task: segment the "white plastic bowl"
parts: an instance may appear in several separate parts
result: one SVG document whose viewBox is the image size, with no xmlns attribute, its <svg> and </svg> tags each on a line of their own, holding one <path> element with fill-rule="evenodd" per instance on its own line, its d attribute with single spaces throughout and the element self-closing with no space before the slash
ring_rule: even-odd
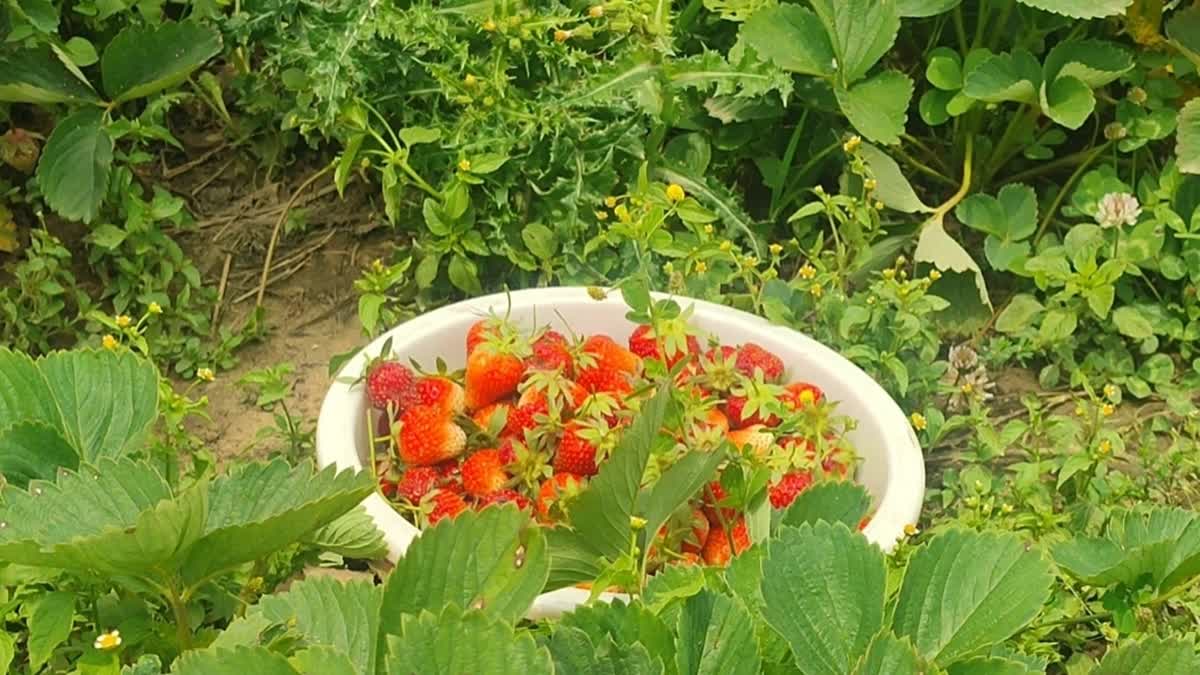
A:
<svg viewBox="0 0 1200 675">
<path fill-rule="evenodd" d="M 836 352 L 794 330 L 774 325 L 748 313 L 704 301 L 675 296 L 681 306 L 695 305 L 692 322 L 699 330 L 718 336 L 724 343 L 737 344 L 752 341 L 779 355 L 786 364 L 788 378 L 809 381 L 821 387 L 830 400 L 838 402 L 838 413 L 854 417 L 859 424 L 850 437 L 863 460 L 856 479 L 871 492 L 875 511 L 863 534 L 886 551 L 904 534 L 905 525 L 917 522 L 924 495 L 925 477 L 922 451 L 903 411 L 871 377 Z M 607 333 L 622 342 L 635 326 L 624 317 L 627 308 L 618 292 L 611 292 L 606 300 L 595 301 L 582 286 L 523 290 L 473 299 L 438 309 L 400 325 L 378 338 L 345 365 L 323 401 L 317 428 L 316 451 L 320 466 L 336 465 L 341 469 L 365 469 L 369 455 L 365 396 L 361 386 L 348 384 L 361 374 L 368 359 L 381 351 L 384 341 L 391 339 L 393 354 L 431 366 L 441 356 L 452 370 L 465 366 L 465 336 L 469 326 L 490 312 L 505 314 L 527 328 L 548 324 L 565 333 L 563 321 L 577 334 Z M 398 560 L 420 532 L 376 493 L 365 500 L 363 505 L 384 534 L 392 561 Z M 588 600 L 587 590 L 568 588 L 540 595 L 530 612 L 530 618 L 557 616 Z"/>
</svg>

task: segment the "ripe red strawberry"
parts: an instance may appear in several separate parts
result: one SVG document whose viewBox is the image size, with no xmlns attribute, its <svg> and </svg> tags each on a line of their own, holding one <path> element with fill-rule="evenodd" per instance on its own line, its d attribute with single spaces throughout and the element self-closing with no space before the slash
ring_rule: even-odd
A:
<svg viewBox="0 0 1200 675">
<path fill-rule="evenodd" d="M 428 523 L 432 526 L 444 518 L 452 519 L 467 509 L 467 504 L 459 493 L 447 488 L 442 488 L 433 493 L 430 501 L 433 507 L 428 517 Z"/>
<path fill-rule="evenodd" d="M 727 436 L 728 440 L 738 449 L 749 447 L 756 455 L 761 456 L 765 455 L 774 443 L 774 436 L 761 425 L 754 425 L 742 429 L 731 431 Z"/>
<path fill-rule="evenodd" d="M 547 415 L 549 411 L 549 407 L 543 396 L 542 400 L 536 400 L 532 403 L 520 404 L 510 409 L 503 435 L 522 439 L 526 431 L 534 429 L 537 424 L 536 417 Z"/>
<path fill-rule="evenodd" d="M 366 387 L 368 399 L 371 406 L 378 410 L 387 410 L 390 406 L 393 411 L 399 411 L 404 408 L 405 398 L 414 383 L 414 375 L 412 370 L 397 360 L 384 360 L 374 364 L 369 368 L 366 378 Z"/>
<path fill-rule="evenodd" d="M 627 373 L 617 369 L 599 365 L 580 369 L 577 380 L 579 384 L 588 392 L 593 393 L 604 392 L 619 395 L 626 395 L 632 392 L 633 388 Z"/>
<path fill-rule="evenodd" d="M 762 370 L 764 382 L 778 382 L 784 374 L 784 364 L 780 358 L 755 343 L 745 343 L 737 350 L 736 369 L 747 377 L 753 378 L 756 370 Z"/>
<path fill-rule="evenodd" d="M 526 368 L 522 359 L 510 352 L 505 351 L 489 342 L 485 342 L 477 347 L 468 358 L 465 377 L 466 387 L 466 406 L 471 410 L 475 410 L 516 393 Z"/>
<path fill-rule="evenodd" d="M 535 505 L 538 516 L 544 522 L 551 522 L 554 511 L 554 507 L 563 500 L 576 495 L 583 484 L 583 479 L 573 474 L 567 473 L 561 473 L 553 475 L 541 483 Z"/>
<path fill-rule="evenodd" d="M 403 473 L 397 485 L 397 494 L 416 506 L 436 485 L 441 477 L 436 469 L 432 467 L 411 467 Z"/>
<path fill-rule="evenodd" d="M 516 505 L 518 509 L 527 510 L 532 507 L 532 503 L 529 498 L 513 489 L 503 489 L 486 497 L 480 501 L 480 508 L 484 508 L 488 506 L 501 504 L 512 503 Z"/>
<path fill-rule="evenodd" d="M 730 394 L 727 399 L 725 406 L 726 415 L 732 428 L 739 429 L 754 425 L 763 425 L 769 427 L 776 427 L 782 422 L 778 416 L 771 414 L 764 419 L 761 414 L 762 410 L 757 410 L 748 416 L 744 413 L 748 399 L 744 396 Z"/>
<path fill-rule="evenodd" d="M 460 463 L 458 459 L 451 459 L 437 463 L 432 467 L 438 471 L 440 477 L 445 479 L 454 477 L 458 472 L 460 467 Z"/>
<path fill-rule="evenodd" d="M 548 330 L 535 340 L 532 345 L 532 355 L 528 360 L 530 368 L 551 370 L 560 369 L 564 374 L 571 375 L 573 367 L 573 360 L 567 339 L 562 334 L 552 330 Z"/>
<path fill-rule="evenodd" d="M 464 392 L 462 387 L 454 381 L 444 377 L 436 376 L 424 376 L 415 381 L 411 395 L 406 400 L 407 406 L 420 405 L 435 406 L 450 414 L 455 415 L 462 413 L 464 409 Z"/>
<path fill-rule="evenodd" d="M 652 325 L 638 325 L 628 339 L 629 350 L 641 358 L 663 360 L 664 350 L 660 347 L 659 338 Z M 700 353 L 700 343 L 694 335 L 686 335 L 686 350 L 674 350 L 665 361 L 668 365 L 673 366 L 687 356 Z"/>
<path fill-rule="evenodd" d="M 616 343 L 611 337 L 604 335 L 593 335 L 584 342 L 583 351 L 594 359 L 596 365 L 601 367 L 615 370 L 629 374 L 635 374 L 641 366 L 641 360 L 638 355 Z"/>
<path fill-rule="evenodd" d="M 512 439 L 508 438 L 503 440 L 498 450 L 500 459 L 504 466 L 508 466 L 514 464 L 517 460 L 516 450 Z"/>
<path fill-rule="evenodd" d="M 782 509 L 790 506 L 797 496 L 813 484 L 813 475 L 807 471 L 794 471 L 786 474 L 774 485 L 769 489 L 769 496 L 772 506 L 777 509 Z"/>
<path fill-rule="evenodd" d="M 736 523 L 730 523 L 732 529 L 729 534 L 719 526 L 712 527 L 707 535 L 702 552 L 702 556 L 706 564 L 713 566 L 726 566 L 733 556 L 745 551 L 751 545 L 747 526 L 743 518 L 738 518 Z M 733 545 L 731 549 L 730 534 L 732 535 Z"/>
<path fill-rule="evenodd" d="M 466 440 L 465 432 L 442 410 L 431 406 L 417 406 L 405 412 L 400 419 L 401 427 L 397 434 L 397 446 L 400 457 L 407 466 L 429 466 L 457 456 L 465 450 Z"/>
<path fill-rule="evenodd" d="M 590 476 L 597 474 L 596 455 L 597 451 L 596 446 L 584 439 L 580 433 L 583 427 L 579 424 L 573 421 L 566 425 L 555 457 L 553 466 L 556 473 L 567 473 L 579 476 Z"/>
<path fill-rule="evenodd" d="M 502 321 L 494 316 L 475 322 L 468 330 L 466 338 L 466 348 L 468 356 L 472 353 L 478 345 L 487 340 L 495 337 L 500 331 Z"/>
<path fill-rule="evenodd" d="M 789 409 L 795 411 L 800 410 L 819 402 L 823 399 L 823 391 L 815 385 L 805 382 L 794 382 L 787 385 L 784 392 L 778 399 Z"/>
<path fill-rule="evenodd" d="M 509 477 L 504 470 L 504 464 L 501 459 L 499 451 L 495 449 L 484 449 L 476 452 L 463 462 L 461 472 L 463 485 L 467 493 L 473 496 L 482 498 L 496 493 L 503 489 Z"/>
</svg>

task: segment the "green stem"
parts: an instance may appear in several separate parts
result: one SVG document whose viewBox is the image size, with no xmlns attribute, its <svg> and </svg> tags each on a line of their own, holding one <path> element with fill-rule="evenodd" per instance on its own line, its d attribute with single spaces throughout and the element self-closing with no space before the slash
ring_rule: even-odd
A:
<svg viewBox="0 0 1200 675">
<path fill-rule="evenodd" d="M 172 611 L 177 633 L 177 639 L 181 653 L 192 648 L 192 634 L 186 601 L 172 588 L 167 595 L 167 599 Z"/>
<path fill-rule="evenodd" d="M 978 13 L 976 21 L 976 31 L 972 45 L 973 49 L 983 44 L 984 31 L 986 27 L 986 22 L 988 15 L 988 5 L 987 0 L 980 0 Z"/>
<path fill-rule="evenodd" d="M 961 4 L 955 8 L 953 15 L 953 19 L 958 40 L 960 44 L 960 51 L 964 56 L 968 53 L 970 48 L 965 27 Z"/>
<path fill-rule="evenodd" d="M 1046 213 L 1033 240 L 1035 246 L 1045 233 L 1066 196 L 1086 170 L 1107 148 L 1111 141 L 1094 149 L 1081 163 L 1059 191 L 1054 201 Z"/>
<path fill-rule="evenodd" d="M 1019 144 L 1015 144 L 1014 140 L 1025 125 L 1034 122 L 1041 113 L 1037 107 L 1023 105 L 1013 117 L 991 154 L 986 164 L 985 172 L 980 182 L 981 185 L 988 185 L 1001 167 L 1014 157 L 1021 149 Z"/>
<path fill-rule="evenodd" d="M 1005 183 L 1026 181 L 1031 178 L 1037 177 L 1064 167 L 1076 165 L 1081 161 L 1085 159 L 1091 154 L 1092 150 L 1083 150 L 1056 159 L 1018 173 L 1005 177 L 1004 181 Z"/>
<path fill-rule="evenodd" d="M 396 163 L 415 185 L 436 199 L 440 202 L 444 201 L 443 195 L 435 189 L 413 170 L 406 160 L 401 160 Z"/>
<path fill-rule="evenodd" d="M 917 170 L 947 185 L 954 186 L 958 185 L 957 181 L 950 178 L 930 167 L 924 164 L 915 158 L 901 150 L 897 149 L 896 154 L 900 159 Z"/>
</svg>

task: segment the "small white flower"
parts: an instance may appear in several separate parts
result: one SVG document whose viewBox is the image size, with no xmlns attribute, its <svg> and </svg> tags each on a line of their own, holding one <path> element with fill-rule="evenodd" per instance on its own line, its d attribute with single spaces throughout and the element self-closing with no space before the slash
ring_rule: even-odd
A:
<svg viewBox="0 0 1200 675">
<path fill-rule="evenodd" d="M 1142 210 L 1136 197 L 1128 193 L 1110 193 L 1102 197 L 1098 204 L 1097 212 L 1095 218 L 1100 227 L 1109 228 L 1117 227 L 1122 225 L 1131 226 L 1137 223 Z"/>
</svg>

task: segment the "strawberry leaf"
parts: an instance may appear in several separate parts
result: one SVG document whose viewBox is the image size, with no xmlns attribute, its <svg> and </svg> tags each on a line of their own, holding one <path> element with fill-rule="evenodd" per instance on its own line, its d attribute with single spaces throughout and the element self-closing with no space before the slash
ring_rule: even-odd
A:
<svg viewBox="0 0 1200 675">
<path fill-rule="evenodd" d="M 871 499 L 865 488 L 860 485 L 848 482 L 824 482 L 813 486 L 800 493 L 784 513 L 780 522 L 784 526 L 798 527 L 806 523 L 815 525 L 819 521 L 843 524 L 852 529 L 856 528 L 870 507 Z"/>
<path fill-rule="evenodd" d="M 184 81 L 190 73 L 220 52 L 222 43 L 220 33 L 211 28 L 192 21 L 166 22 L 154 27 L 129 26 L 114 37 L 105 50 L 101 62 L 102 78 L 106 92 L 118 103 L 146 96 Z"/>
<path fill-rule="evenodd" d="M 52 480 L 59 467 L 73 470 L 78 467 L 78 453 L 56 429 L 42 422 L 26 421 L 0 431 L 0 474 L 11 484 L 17 487 L 25 487 L 32 479 Z"/>
<path fill-rule="evenodd" d="M 63 218 L 90 223 L 99 216 L 100 207 L 108 190 L 113 158 L 113 140 L 104 124 L 102 110 L 89 108 L 81 110 L 59 122 L 47 141 L 37 167 L 37 179 L 48 205 Z"/>
<path fill-rule="evenodd" d="M 1019 0 L 1024 4 L 1039 9 L 1069 17 L 1082 19 L 1099 18 L 1118 15 L 1123 13 L 1134 0 Z"/>
<path fill-rule="evenodd" d="M 551 675 L 555 670 L 548 649 L 538 646 L 529 631 L 517 632 L 505 621 L 476 610 L 464 612 L 454 605 L 449 605 L 438 615 L 425 611 L 418 615 L 405 615 L 399 625 L 399 635 L 387 635 L 386 672 L 390 675 L 408 675 L 412 673 L 469 673 L 473 675 L 506 675 L 517 672 L 523 675 Z"/>
<path fill-rule="evenodd" d="M 548 644 L 557 673 L 569 673 L 573 675 L 608 675 L 616 673 L 623 675 L 660 675 L 663 671 L 662 664 L 655 663 L 644 646 L 637 644 L 627 647 L 620 647 L 609 636 L 595 644 L 584 630 L 566 626 L 556 628 Z"/>
<path fill-rule="evenodd" d="M 320 577 L 299 582 L 283 593 L 263 597 L 258 604 L 248 612 L 247 621 L 260 615 L 272 624 L 287 625 L 304 639 L 305 643 L 330 648 L 348 658 L 353 667 L 351 672 L 374 673 L 381 604 L 384 590 L 368 581 L 354 581 L 343 583 L 330 578 Z"/>
<path fill-rule="evenodd" d="M 701 673 L 717 673 L 735 675 L 753 675 L 760 672 L 760 657 L 754 631 L 754 621 L 743 604 L 734 598 L 705 590 L 688 598 L 684 604 L 678 620 L 678 649 L 675 662 L 680 675 L 697 675 Z"/>
<path fill-rule="evenodd" d="M 1139 642 L 1128 643 L 1109 651 L 1091 675 L 1125 675 L 1133 673 L 1140 675 L 1192 675 L 1200 670 L 1200 660 L 1192 643 L 1174 639 L 1163 640 L 1156 637 L 1149 637 Z"/>
<path fill-rule="evenodd" d="M 525 614 L 545 585 L 549 567 L 545 536 L 526 514 L 510 505 L 487 508 L 480 512 L 464 512 L 454 519 L 445 519 L 425 531 L 413 542 L 386 582 L 381 617 L 385 632 L 395 632 L 401 625 L 401 618 L 427 610 L 439 610 L 450 603 L 478 609 L 513 623 Z"/>
<path fill-rule="evenodd" d="M 853 675 L 874 675 L 878 673 L 886 673 L 890 675 L 920 675 L 925 672 L 920 659 L 912 645 L 908 641 L 898 639 L 891 633 L 886 631 L 874 636 L 866 652 L 853 671 Z"/>
<path fill-rule="evenodd" d="M 1166 592 L 1200 572 L 1200 516 L 1182 509 L 1157 508 L 1137 511 L 1117 511 L 1112 517 L 1103 538 L 1080 536 L 1054 546 L 1050 551 L 1056 563 L 1068 573 L 1086 583 L 1101 586 L 1117 584 L 1135 585 L 1144 575 L 1149 577 L 1159 593 Z"/>
<path fill-rule="evenodd" d="M 654 485 L 640 494 L 636 511 L 647 522 L 639 534 L 639 545 L 643 551 L 648 553 L 648 541 L 681 505 L 697 494 L 713 477 L 719 464 L 727 457 L 722 448 L 712 452 L 690 452 L 666 470 Z"/>
<path fill-rule="evenodd" d="M 5 347 L 0 347 L 0 420 L 5 420 L 5 424 L 16 421 L 29 420 L 51 423 L 56 429 L 62 429 L 53 394 L 33 359 L 22 353 L 12 351 Z"/>
<path fill-rule="evenodd" d="M 359 507 L 343 515 L 334 521 L 305 537 L 307 543 L 345 557 L 370 560 L 382 558 L 388 552 L 382 533 L 363 508 Z"/>
<path fill-rule="evenodd" d="M 561 626 L 581 629 L 596 643 L 600 643 L 608 636 L 621 650 L 628 650 L 639 644 L 646 648 L 652 660 L 658 664 L 671 664 L 676 650 L 675 637 L 663 621 L 640 602 L 627 604 L 619 599 L 609 603 L 598 603 L 579 607 L 562 617 Z"/>
<path fill-rule="evenodd" d="M 840 524 L 817 523 L 796 528 L 786 527 L 768 544 L 767 555 L 762 564 L 761 595 L 769 600 L 761 609 L 764 619 L 785 638 L 791 647 L 796 664 L 804 675 L 842 675 L 866 653 L 872 639 L 883 627 L 886 572 L 884 554 L 861 535 Z"/>
<path fill-rule="evenodd" d="M 211 648 L 185 652 L 175 663 L 171 671 L 172 675 L 246 675 L 250 673 L 257 675 L 300 675 L 300 672 L 290 665 L 287 658 L 280 654 L 263 647 L 239 647 L 232 649 Z"/>
<path fill-rule="evenodd" d="M 999 643 L 1017 632 L 1036 616 L 1049 596 L 1054 577 L 1039 551 L 1030 548 L 1015 534 L 981 533 L 952 530 L 934 538 L 913 555 L 903 581 L 894 613 L 893 628 L 898 636 L 911 638 L 921 656 L 943 666 L 986 647 Z"/>
<path fill-rule="evenodd" d="M 329 647 L 318 646 L 304 649 L 295 653 L 289 660 L 293 666 L 306 675 L 359 675 L 372 672 L 356 669 L 349 659 L 344 653 Z"/>
<path fill-rule="evenodd" d="M 260 463 L 244 465 L 213 482 L 209 491 L 209 505 L 204 536 L 191 550 L 182 571 L 186 583 L 193 583 L 221 570 L 263 557 L 292 543 L 343 515 L 373 491 L 373 482 L 367 473 L 346 471 L 338 473 L 333 466 L 315 473 L 310 463 L 293 468 L 281 459 L 267 464 Z"/>
</svg>

